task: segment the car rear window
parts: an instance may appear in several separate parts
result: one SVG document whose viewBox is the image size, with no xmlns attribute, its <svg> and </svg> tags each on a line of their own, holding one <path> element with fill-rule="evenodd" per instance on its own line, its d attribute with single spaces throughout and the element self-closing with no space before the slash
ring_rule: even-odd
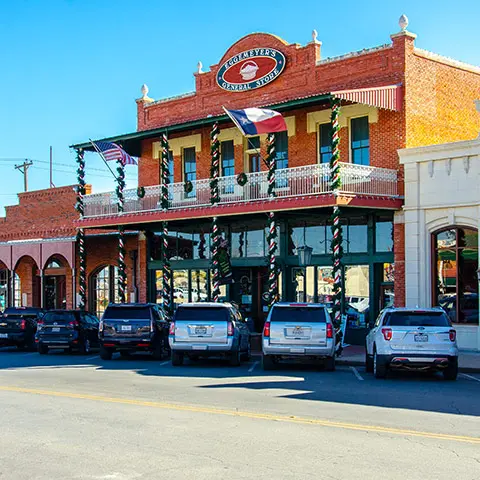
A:
<svg viewBox="0 0 480 480">
<path fill-rule="evenodd" d="M 11 317 L 15 316 L 20 317 L 35 317 L 39 315 L 40 311 L 36 309 L 22 308 L 6 308 L 3 315 Z"/>
<path fill-rule="evenodd" d="M 72 322 L 76 320 L 75 314 L 71 312 L 47 312 L 43 318 L 44 319 L 42 319 L 45 324 L 52 324 L 56 322 L 59 323 L 65 323 Z"/>
<path fill-rule="evenodd" d="M 278 306 L 273 308 L 273 309 L 270 321 L 275 322 L 293 322 L 326 323 L 325 307 L 288 306 Z"/>
<path fill-rule="evenodd" d="M 127 319 L 138 320 L 150 320 L 150 309 L 147 307 L 108 307 L 104 313 L 103 319 L 114 320 L 120 319 L 124 320 Z"/>
<path fill-rule="evenodd" d="M 384 324 L 390 326 L 399 326 L 416 327 L 420 326 L 427 327 L 442 327 L 451 326 L 447 315 L 443 312 L 392 312 L 388 314 Z"/>
<path fill-rule="evenodd" d="M 229 312 L 227 308 L 209 307 L 183 307 L 179 306 L 175 314 L 175 320 L 180 321 L 206 321 L 210 322 L 215 321 L 227 321 Z"/>
</svg>

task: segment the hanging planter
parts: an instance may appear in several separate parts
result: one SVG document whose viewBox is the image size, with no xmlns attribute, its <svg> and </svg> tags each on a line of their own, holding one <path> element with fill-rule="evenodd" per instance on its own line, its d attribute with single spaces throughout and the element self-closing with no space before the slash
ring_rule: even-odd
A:
<svg viewBox="0 0 480 480">
<path fill-rule="evenodd" d="M 193 185 L 191 181 L 187 180 L 184 184 L 184 189 L 185 193 L 189 194 L 190 193 L 193 191 Z"/>
<path fill-rule="evenodd" d="M 141 186 L 137 188 L 137 197 L 141 199 L 145 197 L 145 188 L 142 186 Z"/>
<path fill-rule="evenodd" d="M 248 181 L 248 179 L 247 175 L 243 172 L 237 176 L 237 181 L 238 185 L 242 186 L 242 187 L 246 185 Z"/>
</svg>

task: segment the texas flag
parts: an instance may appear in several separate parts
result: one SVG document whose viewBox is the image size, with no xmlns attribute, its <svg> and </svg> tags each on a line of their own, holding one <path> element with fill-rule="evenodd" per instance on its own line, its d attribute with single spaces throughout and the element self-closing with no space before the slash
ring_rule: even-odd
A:
<svg viewBox="0 0 480 480">
<path fill-rule="evenodd" d="M 223 107 L 226 113 L 245 136 L 249 136 L 267 133 L 286 131 L 287 127 L 285 120 L 279 112 L 270 109 L 250 108 L 239 110 L 228 110 L 224 107 Z"/>
</svg>

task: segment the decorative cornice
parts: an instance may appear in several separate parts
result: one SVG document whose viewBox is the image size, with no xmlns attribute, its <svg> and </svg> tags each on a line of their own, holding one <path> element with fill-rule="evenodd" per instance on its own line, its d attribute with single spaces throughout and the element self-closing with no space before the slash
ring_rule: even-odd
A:
<svg viewBox="0 0 480 480">
<path fill-rule="evenodd" d="M 179 100 L 186 98 L 192 97 L 196 95 L 196 92 L 189 92 L 187 93 L 186 93 L 157 100 L 144 105 L 146 109 L 147 108 L 156 105 L 172 101 Z"/>
<path fill-rule="evenodd" d="M 317 61 L 316 66 L 344 60 L 376 52 L 392 48 L 392 44 L 383 44 L 385 45 L 378 46 L 357 51 L 334 57 L 330 57 Z"/>
</svg>

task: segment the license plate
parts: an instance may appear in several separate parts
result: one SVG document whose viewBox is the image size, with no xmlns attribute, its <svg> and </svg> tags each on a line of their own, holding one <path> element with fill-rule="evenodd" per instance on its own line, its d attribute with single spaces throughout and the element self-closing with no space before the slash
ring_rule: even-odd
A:
<svg viewBox="0 0 480 480">
<path fill-rule="evenodd" d="M 132 329 L 131 325 L 122 325 L 120 329 L 122 330 L 120 331 L 128 332 L 126 331 L 131 331 Z"/>
<path fill-rule="evenodd" d="M 195 330 L 195 334 L 198 335 L 206 335 L 207 333 L 207 328 L 205 327 L 196 327 Z"/>
<path fill-rule="evenodd" d="M 192 348 L 192 350 L 207 350 L 207 346 L 205 345 L 193 345 Z"/>
<path fill-rule="evenodd" d="M 8 334 L 4 333 L 1 333 L 0 336 L 0 338 L 8 338 Z"/>
<path fill-rule="evenodd" d="M 428 342 L 428 335 L 422 334 L 417 334 L 415 335 L 414 336 L 414 341 L 417 342 Z"/>
<path fill-rule="evenodd" d="M 290 351 L 290 353 L 295 354 L 301 354 L 305 353 L 305 349 L 299 348 L 291 348 Z"/>
<path fill-rule="evenodd" d="M 304 331 L 303 328 L 302 328 L 296 327 L 298 328 L 294 328 L 293 333 L 293 335 L 298 336 L 302 336 L 304 335 Z"/>
<path fill-rule="evenodd" d="M 60 328 L 56 327 L 53 327 L 51 331 L 55 333 L 56 332 L 60 332 Z"/>
</svg>

